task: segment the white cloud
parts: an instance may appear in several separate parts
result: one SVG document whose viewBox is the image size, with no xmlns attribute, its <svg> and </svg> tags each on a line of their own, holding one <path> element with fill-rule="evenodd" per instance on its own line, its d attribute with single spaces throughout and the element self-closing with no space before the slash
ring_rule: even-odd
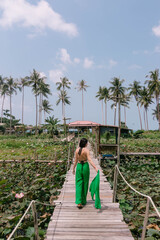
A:
<svg viewBox="0 0 160 240">
<path fill-rule="evenodd" d="M 93 61 L 88 59 L 89 58 L 85 58 L 84 61 L 84 65 L 83 63 L 84 68 L 88 69 L 92 67 L 94 63 Z"/>
<path fill-rule="evenodd" d="M 160 53 L 160 46 L 156 46 L 154 50 L 154 52 L 159 53 Z"/>
<path fill-rule="evenodd" d="M 127 68 L 132 69 L 141 69 L 143 68 L 139 65 L 135 64 L 131 65 Z"/>
<path fill-rule="evenodd" d="M 155 36 L 160 37 L 160 25 L 156 26 L 155 25 L 152 29 L 153 32 Z"/>
<path fill-rule="evenodd" d="M 118 64 L 117 63 L 117 62 L 111 59 L 109 61 L 109 67 L 110 69 Z"/>
<path fill-rule="evenodd" d="M 44 29 L 48 28 L 55 31 L 60 32 L 66 33 L 68 35 L 74 37 L 78 35 L 78 31 L 76 25 L 72 23 L 66 23 L 65 21 L 60 14 L 54 11 L 51 7 L 48 2 L 44 0 L 40 0 L 37 5 L 34 5 L 30 3 L 25 0 L 0 0 L 0 9 L 2 12 L 0 20 L 0 26 L 7 28 L 12 26 L 15 24 L 17 24 L 24 27 L 28 27 L 33 28 L 38 32 L 39 30 L 41 33 Z"/>
<path fill-rule="evenodd" d="M 56 69 L 54 70 L 50 70 L 49 73 L 49 78 L 52 82 L 56 83 L 56 82 L 60 81 L 60 78 L 64 77 L 64 73 L 63 69 Z"/>
<path fill-rule="evenodd" d="M 46 78 L 46 74 L 43 72 L 41 72 L 39 73 L 41 78 Z"/>
<path fill-rule="evenodd" d="M 139 51 L 134 50 L 132 53 L 134 54 L 132 55 L 135 55 L 139 54 Z"/>
<path fill-rule="evenodd" d="M 104 65 L 98 65 L 97 68 L 100 69 L 105 69 L 107 67 Z"/>
<path fill-rule="evenodd" d="M 66 49 L 62 48 L 61 50 L 60 48 L 60 54 L 59 52 L 60 58 L 60 59 L 63 63 L 67 64 L 65 63 L 71 63 L 70 55 L 69 54 Z"/>
<path fill-rule="evenodd" d="M 74 63 L 79 64 L 80 63 L 80 59 L 78 58 L 74 58 Z"/>
</svg>

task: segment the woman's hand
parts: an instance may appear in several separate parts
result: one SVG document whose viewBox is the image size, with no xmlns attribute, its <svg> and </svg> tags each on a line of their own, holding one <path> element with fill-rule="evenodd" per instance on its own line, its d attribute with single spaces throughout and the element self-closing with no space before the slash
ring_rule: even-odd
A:
<svg viewBox="0 0 160 240">
<path fill-rule="evenodd" d="M 73 174 L 74 176 L 75 174 L 75 170 L 74 168 L 72 172 Z"/>
<path fill-rule="evenodd" d="M 95 169 L 98 174 L 98 168 L 96 167 Z"/>
</svg>

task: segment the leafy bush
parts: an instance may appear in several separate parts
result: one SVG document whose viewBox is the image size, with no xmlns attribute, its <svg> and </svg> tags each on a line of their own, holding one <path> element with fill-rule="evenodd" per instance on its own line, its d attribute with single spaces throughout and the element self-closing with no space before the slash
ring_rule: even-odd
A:
<svg viewBox="0 0 160 240">
<path fill-rule="evenodd" d="M 144 130 L 138 130 L 133 134 L 134 138 L 140 138 L 140 137 L 144 132 Z"/>
</svg>

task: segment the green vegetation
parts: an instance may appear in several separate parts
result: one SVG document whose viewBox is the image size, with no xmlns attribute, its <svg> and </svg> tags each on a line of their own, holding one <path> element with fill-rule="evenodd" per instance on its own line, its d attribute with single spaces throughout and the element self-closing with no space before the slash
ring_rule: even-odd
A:
<svg viewBox="0 0 160 240">
<path fill-rule="evenodd" d="M 15 159 L 30 160 L 27 162 L 24 161 L 7 163 L 3 162 L 0 163 L 0 239 L 6 239 L 13 229 L 18 221 L 24 213 L 32 199 L 46 203 L 51 203 L 59 194 L 59 189 L 61 188 L 65 178 L 68 155 L 68 144 L 59 142 L 54 142 L 50 139 L 20 138 L 15 139 L 12 135 L 7 141 L 7 137 L 0 137 L 0 143 L 1 159 Z M 37 204 L 36 206 L 38 214 L 39 226 L 39 232 L 41 239 L 44 239 L 44 235 L 52 212 L 53 212 L 54 207 Z M 34 232 L 32 214 L 30 211 L 18 230 L 15 235 L 14 239 L 20 239 L 20 236 L 27 237 L 24 239 L 34 239 Z M 34 159 L 52 160 L 52 162 L 35 162 Z M 73 157 L 73 154 L 70 159 Z"/>
<path fill-rule="evenodd" d="M 160 167 L 159 160 L 154 157 L 130 157 L 129 158 L 121 159 L 120 170 L 125 178 L 129 183 L 133 187 L 140 192 L 147 195 L 151 196 L 155 204 L 160 211 Z M 120 207 L 123 213 L 124 219 L 128 225 L 135 239 L 137 240 L 141 239 L 142 230 L 145 211 L 146 205 L 146 198 L 141 197 L 131 190 L 121 178 L 119 175 L 118 180 L 117 200 L 120 204 Z M 140 130 L 133 134 L 133 136 L 129 138 L 121 138 L 121 145 L 120 152 L 159 152 L 160 139 L 160 135 L 159 131 L 151 131 L 145 132 Z M 146 240 L 156 240 L 160 239 L 160 220 L 157 216 L 152 206 L 150 206 L 149 217 L 149 221 L 147 227 Z M 107 176 L 114 167 L 117 161 L 114 160 L 102 160 L 102 168 L 105 175 Z M 107 178 L 113 188 L 113 171 L 112 174 Z"/>
</svg>

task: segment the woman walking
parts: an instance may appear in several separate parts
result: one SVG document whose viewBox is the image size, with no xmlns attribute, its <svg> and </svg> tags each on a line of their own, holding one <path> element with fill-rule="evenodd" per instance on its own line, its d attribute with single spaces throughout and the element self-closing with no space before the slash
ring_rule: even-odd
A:
<svg viewBox="0 0 160 240">
<path fill-rule="evenodd" d="M 95 169 L 97 173 L 98 171 L 98 170 L 94 163 L 93 163 L 91 159 L 89 150 L 85 147 L 87 147 L 88 140 L 86 138 L 82 138 L 80 141 L 79 148 L 76 149 L 75 156 L 75 160 L 73 168 L 73 174 L 75 174 L 75 166 L 76 168 L 76 175 L 75 179 L 76 187 L 76 198 L 75 203 L 79 205 L 77 205 L 78 208 L 82 208 L 86 203 L 86 200 L 88 191 L 89 179 L 90 171 L 88 161 Z M 77 164 L 77 168 L 76 166 Z"/>
</svg>

